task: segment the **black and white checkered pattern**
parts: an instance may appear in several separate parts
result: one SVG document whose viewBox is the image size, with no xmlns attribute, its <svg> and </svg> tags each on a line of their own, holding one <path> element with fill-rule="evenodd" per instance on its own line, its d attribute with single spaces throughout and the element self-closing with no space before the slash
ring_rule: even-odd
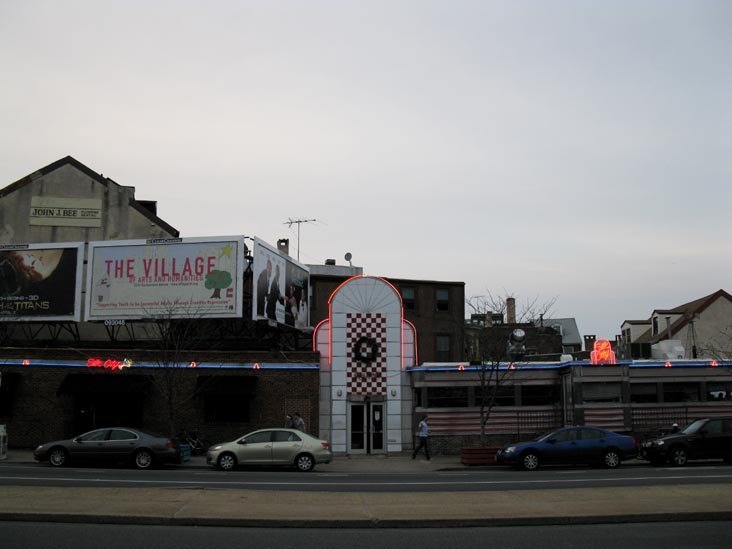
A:
<svg viewBox="0 0 732 549">
<path fill-rule="evenodd" d="M 347 350 L 346 372 L 347 376 L 347 394 L 370 395 L 385 395 L 387 389 L 386 368 L 386 318 L 383 314 L 373 313 L 348 313 L 346 322 Z M 354 345 L 362 337 L 372 338 L 378 344 L 378 352 L 374 361 L 370 363 L 358 362 L 355 357 Z"/>
</svg>

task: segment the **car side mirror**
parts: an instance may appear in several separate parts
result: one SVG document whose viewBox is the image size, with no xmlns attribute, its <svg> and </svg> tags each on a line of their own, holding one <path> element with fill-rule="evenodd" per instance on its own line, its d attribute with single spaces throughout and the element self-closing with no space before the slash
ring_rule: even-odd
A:
<svg viewBox="0 0 732 549">
<path fill-rule="evenodd" d="M 246 439 L 241 439 L 237 441 L 238 444 L 245 445 L 246 443 Z"/>
<path fill-rule="evenodd" d="M 699 431 L 699 434 L 702 436 L 704 436 L 708 434 L 708 431 L 705 429 L 703 429 Z"/>
</svg>

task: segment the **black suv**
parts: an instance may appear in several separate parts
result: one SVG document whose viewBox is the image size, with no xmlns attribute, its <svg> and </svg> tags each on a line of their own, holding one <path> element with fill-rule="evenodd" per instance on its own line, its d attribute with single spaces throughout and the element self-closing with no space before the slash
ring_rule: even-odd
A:
<svg viewBox="0 0 732 549">
<path fill-rule="evenodd" d="M 654 465 L 660 465 L 667 462 L 675 466 L 684 466 L 689 459 L 707 459 L 722 458 L 727 464 L 732 464 L 732 417 L 724 417 L 720 418 L 708 418 L 696 420 L 680 431 L 641 443 L 640 457 L 650 462 Z"/>
</svg>

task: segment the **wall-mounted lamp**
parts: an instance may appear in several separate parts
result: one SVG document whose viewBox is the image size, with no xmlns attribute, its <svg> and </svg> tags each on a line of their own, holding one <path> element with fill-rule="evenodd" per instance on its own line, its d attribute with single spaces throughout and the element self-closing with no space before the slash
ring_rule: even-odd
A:
<svg viewBox="0 0 732 549">
<path fill-rule="evenodd" d="M 338 389 L 336 393 L 338 397 L 341 397 L 343 395 L 343 391 L 340 389 Z"/>
<path fill-rule="evenodd" d="M 391 389 L 391 395 L 392 397 L 396 397 L 397 393 L 397 390 L 395 389 Z"/>
</svg>

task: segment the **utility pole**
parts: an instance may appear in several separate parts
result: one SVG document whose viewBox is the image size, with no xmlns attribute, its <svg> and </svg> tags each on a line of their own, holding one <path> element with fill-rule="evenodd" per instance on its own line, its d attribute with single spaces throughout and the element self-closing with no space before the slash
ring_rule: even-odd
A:
<svg viewBox="0 0 732 549">
<path fill-rule="evenodd" d="M 288 221 L 284 223 L 290 227 L 294 224 L 298 225 L 297 226 L 297 260 L 300 261 L 300 228 L 301 224 L 309 222 L 314 222 L 318 219 L 299 219 L 301 218 L 296 219 L 288 218 Z"/>
</svg>

